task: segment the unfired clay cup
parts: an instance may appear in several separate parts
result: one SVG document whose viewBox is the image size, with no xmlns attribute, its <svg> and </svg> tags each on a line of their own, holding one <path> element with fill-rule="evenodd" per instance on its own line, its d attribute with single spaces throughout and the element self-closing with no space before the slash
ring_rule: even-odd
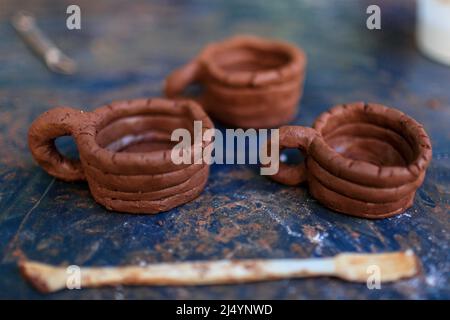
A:
<svg viewBox="0 0 450 320">
<path fill-rule="evenodd" d="M 416 190 L 423 182 L 426 170 L 432 157 L 431 141 L 422 126 L 413 119 L 398 110 L 375 104 L 352 103 L 334 107 L 317 118 L 312 128 L 297 126 L 285 126 L 280 128 L 280 148 L 300 148 L 306 157 L 303 163 L 295 165 L 280 164 L 280 171 L 270 178 L 283 184 L 294 185 L 307 181 L 311 195 L 324 205 L 338 212 L 365 218 L 383 218 L 398 214 L 412 206 Z"/>
<path fill-rule="evenodd" d="M 299 100 L 302 94 L 306 63 L 306 57 L 303 51 L 294 45 L 285 42 L 269 40 L 253 36 L 237 36 L 218 43 L 213 43 L 204 48 L 199 55 L 186 65 L 170 74 L 167 78 L 165 84 L 165 96 L 172 98 L 183 97 L 188 86 L 198 82 L 202 87 L 203 91 L 197 99 L 211 117 L 231 126 L 245 128 L 267 128 L 276 127 L 287 123 L 295 117 Z"/>
<path fill-rule="evenodd" d="M 203 129 L 213 128 L 212 122 L 199 105 L 192 101 L 174 101 L 163 99 L 135 99 L 137 100 L 115 102 L 97 109 L 93 112 L 85 112 L 66 107 L 59 107 L 44 113 L 34 121 L 29 130 L 29 146 L 35 160 L 52 176 L 66 181 L 87 180 L 91 192 L 96 201 L 111 210 L 133 213 L 156 213 L 169 210 L 194 199 L 201 193 L 208 179 L 209 169 L 208 164 L 174 164 L 171 158 L 171 152 L 174 142 L 170 139 L 172 131 L 179 128 L 188 128 L 192 133 L 194 120 L 202 121 Z M 79 160 L 71 160 L 60 154 L 55 146 L 54 139 L 71 134 L 75 141 L 79 152 Z"/>
</svg>

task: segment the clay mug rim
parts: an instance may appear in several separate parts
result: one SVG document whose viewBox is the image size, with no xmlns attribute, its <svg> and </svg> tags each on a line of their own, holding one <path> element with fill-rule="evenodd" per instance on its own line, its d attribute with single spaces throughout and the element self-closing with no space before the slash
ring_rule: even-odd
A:
<svg viewBox="0 0 450 320">
<path fill-rule="evenodd" d="M 196 102 L 188 100 L 179 100 L 175 101 L 161 98 L 150 98 L 116 101 L 100 107 L 90 112 L 83 111 L 68 107 L 58 107 L 41 114 L 31 125 L 28 134 L 29 147 L 33 156 L 40 166 L 52 176 L 67 181 L 86 180 L 85 175 L 81 161 L 68 158 L 60 153 L 55 144 L 55 139 L 62 136 L 72 136 L 76 143 L 80 157 L 90 165 L 102 170 L 106 170 L 111 174 L 134 175 L 166 173 L 170 171 L 183 170 L 195 164 L 174 164 L 170 157 L 171 150 L 126 153 L 110 151 L 106 147 L 100 146 L 96 139 L 100 131 L 113 121 L 126 117 L 146 114 L 153 115 L 159 112 L 170 112 L 174 116 L 181 110 L 188 111 L 191 115 L 193 120 L 203 120 L 203 130 L 214 128 L 213 123 L 201 107 Z M 191 154 L 193 154 L 194 142 L 191 146 Z M 212 142 L 206 142 L 203 147 L 207 145 Z"/>
<path fill-rule="evenodd" d="M 164 85 L 164 91 L 166 96 L 171 98 L 183 96 L 183 92 L 185 88 L 194 83 L 199 82 L 208 74 L 211 79 L 228 87 L 237 88 L 243 90 L 251 88 L 252 90 L 282 83 L 301 74 L 305 71 L 307 60 L 305 52 L 298 47 L 287 42 L 279 40 L 268 39 L 252 35 L 237 35 L 219 42 L 212 43 L 206 46 L 198 55 L 185 65 L 171 73 L 166 79 Z M 289 61 L 285 63 L 280 67 L 266 70 L 248 71 L 228 71 L 221 68 L 215 60 L 215 56 L 218 52 L 242 47 L 263 51 L 267 51 L 284 54 L 289 57 Z M 193 99 L 200 102 L 203 106 L 201 97 L 193 97 L 189 96 L 189 99 Z"/>
<path fill-rule="evenodd" d="M 384 202 L 387 208 L 397 208 L 384 214 L 346 212 L 336 209 L 336 211 L 368 218 L 383 218 L 399 213 L 403 208 L 412 204 L 413 197 L 416 190 L 422 183 L 428 166 L 432 156 L 431 142 L 422 125 L 399 110 L 374 103 L 355 102 L 336 106 L 321 114 L 314 123 L 313 128 L 298 126 L 284 126 L 280 128 L 280 149 L 289 148 L 298 148 L 305 155 L 305 161 L 299 164 L 293 165 L 281 163 L 277 174 L 268 177 L 278 182 L 288 185 L 297 185 L 305 181 L 315 184 L 315 188 L 319 190 L 316 175 L 320 174 L 324 178 L 319 182 L 326 185 L 328 180 L 334 187 L 339 186 L 339 196 L 344 195 L 354 202 L 355 206 L 368 202 L 381 206 Z M 334 121 L 335 130 L 341 123 L 335 119 L 344 119 L 344 123 L 351 123 L 353 115 L 382 126 L 386 126 L 393 131 L 402 131 L 398 134 L 409 139 L 410 149 L 415 149 L 414 158 L 403 166 L 378 165 L 362 160 L 355 160 L 339 153 L 330 146 L 325 140 L 323 131 Z M 321 188 L 321 192 L 330 196 L 336 196 L 335 191 L 332 195 L 328 190 Z M 378 192 L 373 192 L 375 187 Z M 332 207 L 330 203 L 326 206 Z"/>
</svg>

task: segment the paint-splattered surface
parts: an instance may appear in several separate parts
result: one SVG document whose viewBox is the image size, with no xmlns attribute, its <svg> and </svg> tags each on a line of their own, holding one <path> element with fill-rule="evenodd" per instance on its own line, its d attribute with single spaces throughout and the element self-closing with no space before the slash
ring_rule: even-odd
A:
<svg viewBox="0 0 450 320">
<path fill-rule="evenodd" d="M 370 31 L 365 28 L 367 2 L 360 1 L 309 1 L 151 1 L 12 1 L 2 0 L 0 14 L 0 224 L 0 298 L 62 298 L 66 299 L 127 298 L 191 298 L 196 299 L 219 298 L 275 299 L 322 298 L 450 298 L 450 187 L 450 68 L 433 63 L 417 52 L 414 42 L 414 10 L 409 1 L 378 1 L 382 9 L 382 31 Z M 396 107 L 422 122 L 432 138 L 434 154 L 425 182 L 417 194 L 414 206 L 402 215 L 380 221 L 357 219 L 330 212 L 310 197 L 306 187 L 291 188 L 278 185 L 258 175 L 257 168 L 249 166 L 214 165 L 206 189 L 198 199 L 170 212 L 153 216 L 138 216 L 108 212 L 94 202 L 85 183 L 66 183 L 52 179 L 34 163 L 26 145 L 27 128 L 36 116 L 55 105 L 67 105 L 89 110 L 111 100 L 160 95 L 164 76 L 188 60 L 207 42 L 242 32 L 287 39 L 303 47 L 309 58 L 306 86 L 296 124 L 311 125 L 315 117 L 334 104 L 358 100 L 373 101 Z M 86 265 L 135 264 L 144 265 L 149 262 L 199 260 L 226 258 L 282 258 L 330 256 L 343 251 L 376 252 L 398 250 L 412 248 L 423 263 L 423 273 L 416 278 L 382 286 L 382 290 L 368 290 L 365 285 L 347 283 L 329 278 L 280 281 L 245 285 L 201 287 L 122 287 L 61 292 L 44 296 L 29 287 L 20 276 L 15 264 L 19 255 L 48 263 Z M 68 53 L 79 62 L 80 72 L 71 78 L 52 74 L 33 56 L 15 34 L 8 21 L 11 13 L 20 9 L 28 9 L 36 14 L 39 25 Z M 68 31 L 65 26 L 65 6 L 77 3 L 82 7 L 82 31 Z M 76 154 L 76 149 L 68 138 L 57 143 L 65 153 Z"/>
</svg>

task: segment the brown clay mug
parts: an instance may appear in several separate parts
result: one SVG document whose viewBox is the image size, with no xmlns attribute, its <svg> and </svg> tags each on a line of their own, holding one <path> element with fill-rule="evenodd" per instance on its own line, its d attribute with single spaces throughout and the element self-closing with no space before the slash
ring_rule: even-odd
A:
<svg viewBox="0 0 450 320">
<path fill-rule="evenodd" d="M 295 165 L 280 164 L 279 173 L 270 177 L 274 180 L 287 185 L 295 185 L 307 180 L 311 195 L 326 206 L 338 212 L 365 218 L 383 218 L 398 214 L 412 206 L 415 193 L 424 180 L 425 173 L 432 156 L 432 150 L 429 137 L 421 125 L 405 114 L 395 109 L 376 104 L 366 104 L 359 102 L 334 107 L 317 118 L 312 128 L 297 126 L 285 126 L 280 128 L 280 148 L 299 148 L 305 154 L 305 162 Z"/>
<path fill-rule="evenodd" d="M 180 97 L 189 85 L 195 83 L 202 84 L 203 92 L 197 97 L 197 101 L 202 105 L 210 116 L 228 125 L 245 128 L 266 128 L 277 127 L 288 122 L 294 118 L 296 114 L 298 102 L 302 94 L 306 63 L 306 57 L 303 51 L 295 46 L 285 42 L 268 40 L 253 36 L 236 36 L 222 42 L 209 44 L 199 55 L 186 65 L 170 74 L 165 82 L 165 96 L 172 98 Z"/>
<path fill-rule="evenodd" d="M 134 213 L 156 213 L 169 210 L 196 198 L 203 190 L 209 176 L 209 166 L 203 162 L 199 164 L 174 164 L 171 158 L 171 150 L 175 142 L 171 142 L 171 131 L 180 128 L 185 128 L 192 132 L 194 120 L 201 121 L 204 129 L 213 128 L 212 122 L 199 105 L 192 101 L 174 101 L 163 99 L 138 99 L 129 101 L 119 101 L 99 108 L 92 112 L 85 112 L 66 107 L 58 107 L 44 113 L 34 121 L 29 130 L 29 146 L 35 160 L 50 174 L 57 178 L 68 181 L 87 180 L 91 192 L 96 201 L 111 210 Z M 59 153 L 55 146 L 54 139 L 70 134 L 77 144 L 80 161 L 70 160 Z M 202 148 L 206 147 L 210 143 L 205 143 Z"/>
</svg>

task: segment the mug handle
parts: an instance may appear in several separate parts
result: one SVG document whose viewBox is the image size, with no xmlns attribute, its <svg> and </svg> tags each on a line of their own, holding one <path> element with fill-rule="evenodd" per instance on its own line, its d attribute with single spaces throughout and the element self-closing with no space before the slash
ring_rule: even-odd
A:
<svg viewBox="0 0 450 320">
<path fill-rule="evenodd" d="M 282 126 L 279 130 L 279 146 L 280 150 L 287 148 L 296 148 L 300 150 L 305 157 L 307 156 L 309 147 L 314 138 L 318 136 L 318 132 L 313 128 L 298 126 Z M 292 165 L 280 162 L 279 165 L 279 171 L 275 174 L 268 177 L 273 180 L 283 184 L 292 186 L 297 185 L 303 182 L 307 179 L 307 171 L 305 161 L 301 163 Z"/>
<path fill-rule="evenodd" d="M 195 59 L 171 73 L 166 79 L 164 85 L 164 93 L 166 97 L 171 98 L 179 98 L 181 97 L 189 99 L 194 100 L 200 103 L 201 97 L 192 97 L 188 96 L 184 97 L 183 94 L 184 90 L 190 85 L 194 83 L 199 81 L 201 77 L 201 65 L 198 59 Z"/>
<path fill-rule="evenodd" d="M 55 144 L 55 139 L 62 136 L 66 136 L 70 135 L 76 137 L 74 122 L 74 118 L 80 117 L 81 111 L 66 107 L 58 107 L 41 114 L 32 124 L 28 133 L 28 141 L 29 147 L 34 158 L 43 169 L 51 175 L 57 178 L 67 181 L 72 181 L 85 180 L 85 176 L 80 161 L 70 159 L 62 155 L 58 150 Z"/>
</svg>

